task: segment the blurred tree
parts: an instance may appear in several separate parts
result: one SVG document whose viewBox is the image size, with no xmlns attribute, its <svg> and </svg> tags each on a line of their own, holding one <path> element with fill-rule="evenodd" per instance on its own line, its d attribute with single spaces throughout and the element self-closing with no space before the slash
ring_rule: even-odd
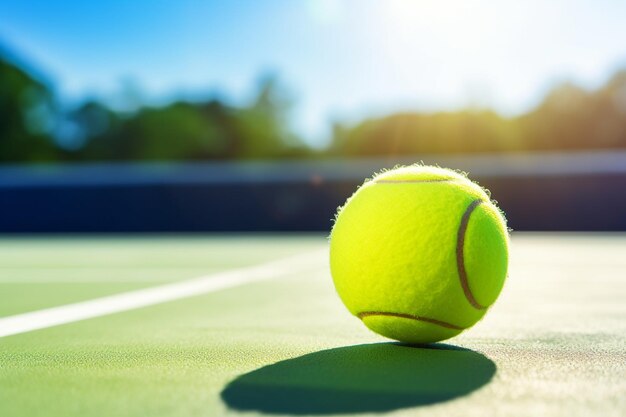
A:
<svg viewBox="0 0 626 417">
<path fill-rule="evenodd" d="M 586 91 L 571 83 L 561 84 L 549 92 L 540 105 L 530 112 L 515 118 L 504 118 L 492 111 L 473 111 L 443 112 L 430 114 L 418 113 L 403 113 L 376 119 L 368 119 L 354 126 L 336 125 L 331 152 L 337 155 L 355 156 L 374 155 L 395 155 L 429 153 L 519 152 L 555 150 L 577 150 L 626 148 L 626 70 L 617 73 L 605 86 L 595 91 Z"/>
<path fill-rule="evenodd" d="M 72 110 L 62 112 L 55 104 L 53 93 L 47 86 L 4 58 L 0 48 L 0 162 L 31 162 L 65 160 L 71 161 L 136 160 L 191 160 L 273 158 L 289 155 L 306 154 L 306 149 L 302 143 L 288 128 L 288 112 L 291 102 L 275 76 L 265 76 L 260 80 L 255 98 L 249 106 L 239 108 L 228 106 L 217 100 L 202 102 L 177 102 L 161 107 L 142 107 L 140 89 L 132 80 L 125 80 L 118 105 L 123 111 L 116 111 L 96 100 L 88 100 Z"/>
<path fill-rule="evenodd" d="M 96 100 L 88 100 L 69 112 L 60 110 L 48 85 L 13 63 L 0 47 L 0 162 L 81 161 L 103 161 L 264 159 L 331 155 L 336 156 L 387 156 L 435 153 L 522 152 L 553 150 L 626 149 L 626 70 L 618 72 L 602 87 L 593 91 L 587 91 L 569 82 L 553 88 L 535 109 L 519 117 L 505 118 L 493 111 L 476 109 L 436 113 L 410 112 L 363 120 L 355 125 L 335 124 L 332 145 L 325 151 L 313 151 L 290 130 L 290 112 L 293 102 L 275 75 L 266 75 L 260 79 L 254 97 L 248 105 L 237 107 L 228 105 L 216 99 L 197 102 L 176 102 L 160 107 L 146 107 L 139 86 L 131 80 L 126 80 L 117 111 Z"/>
<path fill-rule="evenodd" d="M 74 154 L 86 160 L 191 160 L 271 158 L 282 156 L 301 142 L 288 130 L 286 113 L 290 105 L 274 77 L 263 78 L 258 93 L 251 106 L 240 108 L 229 107 L 216 100 L 198 103 L 178 102 L 159 108 L 145 107 L 125 117 L 115 113 L 97 103 L 89 103 L 72 112 L 68 120 L 81 128 L 76 132 L 83 137 L 84 146 Z"/>
<path fill-rule="evenodd" d="M 113 113 L 104 113 L 109 126 L 106 130 L 91 135 L 81 152 L 88 160 L 170 160 L 211 159 L 223 157 L 227 146 L 226 139 L 196 105 L 178 102 L 162 108 L 143 108 L 127 118 L 121 118 Z"/>
<path fill-rule="evenodd" d="M 563 84 L 552 90 L 535 110 L 521 117 L 520 120 L 528 148 L 535 150 L 561 150 L 626 148 L 626 71 L 617 73 L 605 86 L 595 91 L 588 92 L 573 84 L 569 83 Z"/>
<path fill-rule="evenodd" d="M 580 148 L 581 142 L 585 142 L 592 138 L 593 121 L 594 113 L 592 109 L 593 105 L 591 95 L 574 84 L 566 83 L 553 89 L 536 109 L 529 113 L 520 117 L 528 149 L 537 150 L 572 149 Z"/>
<path fill-rule="evenodd" d="M 0 162 L 27 162 L 56 160 L 57 156 L 57 150 L 50 134 L 55 126 L 56 110 L 52 93 L 48 87 L 11 63 L 0 55 Z"/>
<path fill-rule="evenodd" d="M 301 144 L 294 134 L 288 130 L 288 112 L 292 104 L 285 90 L 281 88 L 276 77 L 272 75 L 266 75 L 260 79 L 256 100 L 250 106 L 237 113 L 235 122 L 238 135 L 238 155 L 243 158 L 270 158 L 282 156 L 289 152 L 289 148 L 296 147 Z"/>
<path fill-rule="evenodd" d="M 90 159 L 91 154 L 105 154 L 107 150 L 107 141 L 111 141 L 113 137 L 119 133 L 120 116 L 98 101 L 90 100 L 73 110 L 68 112 L 60 119 L 58 128 L 55 133 L 56 141 L 62 150 L 65 159 L 74 160 Z M 94 140 L 97 138 L 106 138 L 103 140 Z"/>
<path fill-rule="evenodd" d="M 339 154 L 358 155 L 396 155 L 426 153 L 462 153 L 518 151 L 522 144 L 516 120 L 506 119 L 491 111 L 462 111 L 457 113 L 447 112 L 430 114 L 410 113 L 398 114 L 378 119 L 367 120 L 353 128 L 337 126 L 335 135 L 334 152 Z"/>
</svg>

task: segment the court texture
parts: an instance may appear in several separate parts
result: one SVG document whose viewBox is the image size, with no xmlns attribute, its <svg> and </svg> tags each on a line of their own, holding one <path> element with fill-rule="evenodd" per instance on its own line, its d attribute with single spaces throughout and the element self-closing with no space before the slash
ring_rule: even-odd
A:
<svg viewBox="0 0 626 417">
<path fill-rule="evenodd" d="M 417 347 L 395 343 L 369 332 L 357 319 L 349 315 L 334 292 L 328 264 L 328 241 L 323 234 L 245 235 L 157 235 L 102 237 L 5 237 L 0 240 L 0 416 L 82 416 L 375 415 L 411 416 L 626 416 L 626 234 L 513 233 L 509 277 L 500 299 L 481 322 L 456 338 L 440 343 Z"/>
</svg>

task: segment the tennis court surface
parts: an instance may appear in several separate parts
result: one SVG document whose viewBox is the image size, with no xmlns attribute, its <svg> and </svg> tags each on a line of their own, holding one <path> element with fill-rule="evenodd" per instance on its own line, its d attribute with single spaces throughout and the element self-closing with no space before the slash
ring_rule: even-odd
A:
<svg viewBox="0 0 626 417">
<path fill-rule="evenodd" d="M 3 238 L 0 246 L 0 416 L 171 416 L 380 414 L 407 416 L 590 416 L 626 416 L 626 234 L 563 234 L 515 233 L 512 239 L 511 266 L 503 294 L 484 320 L 463 335 L 445 342 L 418 348 L 390 342 L 374 334 L 349 315 L 334 292 L 328 266 L 326 237 L 317 234 L 184 236 Z"/>
</svg>

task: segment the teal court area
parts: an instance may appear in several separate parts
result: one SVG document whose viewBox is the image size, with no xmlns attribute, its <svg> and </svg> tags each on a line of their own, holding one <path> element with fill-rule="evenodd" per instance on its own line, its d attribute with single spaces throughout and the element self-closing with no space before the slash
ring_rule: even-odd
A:
<svg viewBox="0 0 626 417">
<path fill-rule="evenodd" d="M 417 348 L 388 341 L 370 332 L 344 309 L 333 288 L 327 261 L 327 239 L 322 235 L 267 235 L 189 236 L 4 238 L 0 243 L 0 345 L 0 416 L 169 416 L 377 414 L 424 416 L 544 415 L 549 416 L 620 416 L 626 413 L 626 281 L 626 235 L 614 234 L 541 234 L 519 233 L 513 235 L 511 267 L 503 294 L 488 315 L 472 329 L 446 342 Z M 170 284 L 177 288 L 202 276 L 203 284 L 190 293 L 140 307 L 131 304 L 141 295 Z M 80 320 L 85 309 L 78 302 L 118 299 L 123 293 L 130 304 Z M 40 328 L 27 331 L 14 326 L 20 316 L 26 323 L 36 320 Z M 59 310 L 66 313 L 65 324 L 47 323 Z M 206 283 L 237 279 L 237 283 L 219 288 Z M 272 276 L 267 270 L 283 271 Z"/>
</svg>

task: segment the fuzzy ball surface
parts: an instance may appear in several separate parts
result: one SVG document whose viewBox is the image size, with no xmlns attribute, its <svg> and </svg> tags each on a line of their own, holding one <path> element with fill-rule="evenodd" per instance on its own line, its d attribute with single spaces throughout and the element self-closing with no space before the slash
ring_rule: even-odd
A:
<svg viewBox="0 0 626 417">
<path fill-rule="evenodd" d="M 374 332 L 389 338 L 408 343 L 429 343 L 451 338 L 472 326 L 481 319 L 500 294 L 507 274 L 509 238 L 505 218 L 485 190 L 462 174 L 439 167 L 414 165 L 383 172 L 366 181 L 338 211 L 330 238 L 330 264 L 335 288 L 348 310 Z"/>
</svg>

